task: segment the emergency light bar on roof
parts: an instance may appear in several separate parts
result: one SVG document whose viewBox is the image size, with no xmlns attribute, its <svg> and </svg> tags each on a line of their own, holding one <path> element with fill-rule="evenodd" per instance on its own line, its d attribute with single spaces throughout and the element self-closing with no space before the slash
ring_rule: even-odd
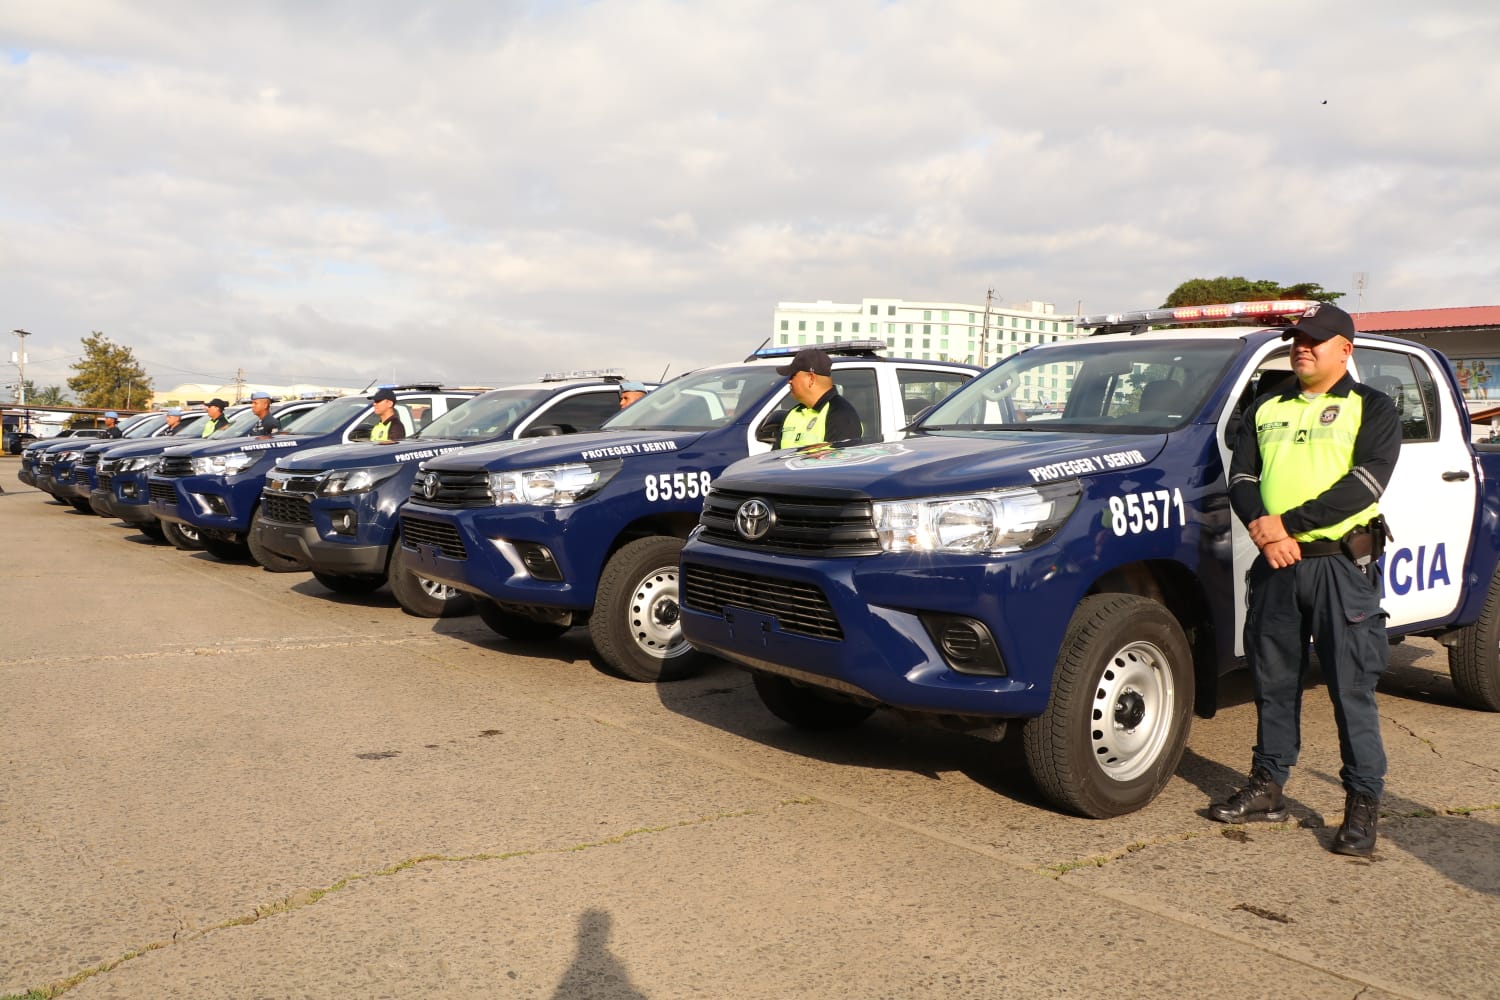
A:
<svg viewBox="0 0 1500 1000">
<path fill-rule="evenodd" d="M 551 382 L 586 379 L 624 380 L 624 369 L 616 368 L 606 368 L 550 372 L 542 374 L 539 381 L 544 382 Z"/>
<path fill-rule="evenodd" d="M 800 351 L 812 348 L 819 349 L 830 355 L 871 355 L 875 352 L 886 349 L 887 345 L 883 339 L 860 339 L 795 346 L 789 345 L 759 348 L 745 361 L 767 358 L 791 357 Z"/>
<path fill-rule="evenodd" d="M 1109 333 L 1140 333 L 1152 328 L 1201 324 L 1211 322 L 1260 322 L 1266 325 L 1286 325 L 1317 303 L 1310 300 L 1274 300 L 1265 301 L 1177 307 L 1078 317 L 1074 320 L 1075 328 L 1091 328 L 1094 335 Z"/>
</svg>

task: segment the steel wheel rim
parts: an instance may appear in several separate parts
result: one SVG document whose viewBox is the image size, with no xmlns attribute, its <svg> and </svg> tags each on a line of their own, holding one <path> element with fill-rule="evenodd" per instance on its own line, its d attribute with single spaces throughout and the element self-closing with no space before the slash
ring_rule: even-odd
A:
<svg viewBox="0 0 1500 1000">
<path fill-rule="evenodd" d="M 456 588 L 419 576 L 415 576 L 419 586 L 428 597 L 441 601 L 450 601 L 458 594 Z"/>
<path fill-rule="evenodd" d="M 1124 646 L 1111 657 L 1097 678 L 1090 714 L 1090 746 L 1095 764 L 1111 779 L 1122 782 L 1136 779 L 1153 768 L 1169 739 L 1174 722 L 1175 686 L 1168 658 L 1158 646 L 1140 640 Z"/>
<path fill-rule="evenodd" d="M 678 568 L 676 564 L 667 564 L 643 575 L 637 582 L 632 592 L 628 610 L 631 635 L 638 647 L 650 655 L 664 659 L 679 655 L 689 649 L 684 640 L 680 621 Z"/>
</svg>

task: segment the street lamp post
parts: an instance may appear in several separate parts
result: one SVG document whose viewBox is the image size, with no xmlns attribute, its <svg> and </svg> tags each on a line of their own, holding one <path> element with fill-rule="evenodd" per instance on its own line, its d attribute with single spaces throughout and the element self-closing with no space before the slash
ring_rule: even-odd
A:
<svg viewBox="0 0 1500 1000">
<path fill-rule="evenodd" d="M 26 356 L 25 351 L 25 338 L 31 335 L 30 332 L 18 329 L 12 331 L 18 336 L 20 347 L 18 358 L 19 377 L 18 382 L 18 400 L 22 413 L 22 432 L 29 431 L 29 414 L 26 409 L 25 390 L 26 386 L 24 372 Z"/>
</svg>

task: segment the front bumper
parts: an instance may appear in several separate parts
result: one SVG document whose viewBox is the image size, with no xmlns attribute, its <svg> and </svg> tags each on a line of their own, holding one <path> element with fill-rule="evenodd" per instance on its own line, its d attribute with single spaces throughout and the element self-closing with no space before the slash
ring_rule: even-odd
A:
<svg viewBox="0 0 1500 1000">
<path fill-rule="evenodd" d="M 148 481 L 151 514 L 163 522 L 182 523 L 226 537 L 234 536 L 243 538 L 248 531 L 252 514 L 260 495 L 263 478 L 249 475 L 227 479 L 221 476 L 164 476 L 152 475 Z"/>
<path fill-rule="evenodd" d="M 682 557 L 682 621 L 685 637 L 693 646 L 754 669 L 777 673 L 908 711 L 973 717 L 1024 718 L 1039 715 L 1048 704 L 1055 659 L 1082 581 L 1059 573 L 1055 553 L 1046 550 L 1001 557 L 968 557 L 910 554 L 818 559 L 730 548 L 689 540 Z M 957 670 L 939 647 L 935 625 L 956 616 L 982 624 L 993 639 L 1003 676 Z M 761 604 L 760 610 L 732 605 L 707 608 L 699 580 L 737 578 L 745 584 L 746 603 Z M 795 607 L 785 621 L 764 609 L 779 602 L 784 607 Z"/>
</svg>

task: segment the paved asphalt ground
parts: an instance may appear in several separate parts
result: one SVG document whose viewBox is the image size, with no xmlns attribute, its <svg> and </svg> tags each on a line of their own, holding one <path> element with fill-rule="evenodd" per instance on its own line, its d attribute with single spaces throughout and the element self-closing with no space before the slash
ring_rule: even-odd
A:
<svg viewBox="0 0 1500 1000">
<path fill-rule="evenodd" d="M 510 644 L 472 618 L 440 623 L 406 617 L 385 593 L 355 600 L 333 596 L 306 574 L 278 575 L 153 543 L 117 523 L 80 514 L 18 484 L 10 457 L 0 475 L 0 994 L 82 998 L 483 997 L 591 998 L 1500 997 L 1500 717 L 1456 708 L 1442 648 L 1425 641 L 1398 645 L 1381 697 L 1392 775 L 1374 859 L 1336 857 L 1325 849 L 1342 810 L 1335 731 L 1322 687 L 1307 697 L 1304 760 L 1291 785 L 1292 823 L 1229 829 L 1206 818 L 1205 805 L 1238 782 L 1254 732 L 1247 685 L 1232 683 L 1214 720 L 1197 720 L 1179 776 L 1148 810 L 1102 823 L 1056 814 L 1026 779 L 1014 738 L 996 745 L 879 716 L 853 732 L 814 736 L 790 730 L 763 711 L 742 673 L 720 664 L 694 680 L 655 688 L 614 679 L 596 669 L 582 631 L 552 643 Z"/>
</svg>

